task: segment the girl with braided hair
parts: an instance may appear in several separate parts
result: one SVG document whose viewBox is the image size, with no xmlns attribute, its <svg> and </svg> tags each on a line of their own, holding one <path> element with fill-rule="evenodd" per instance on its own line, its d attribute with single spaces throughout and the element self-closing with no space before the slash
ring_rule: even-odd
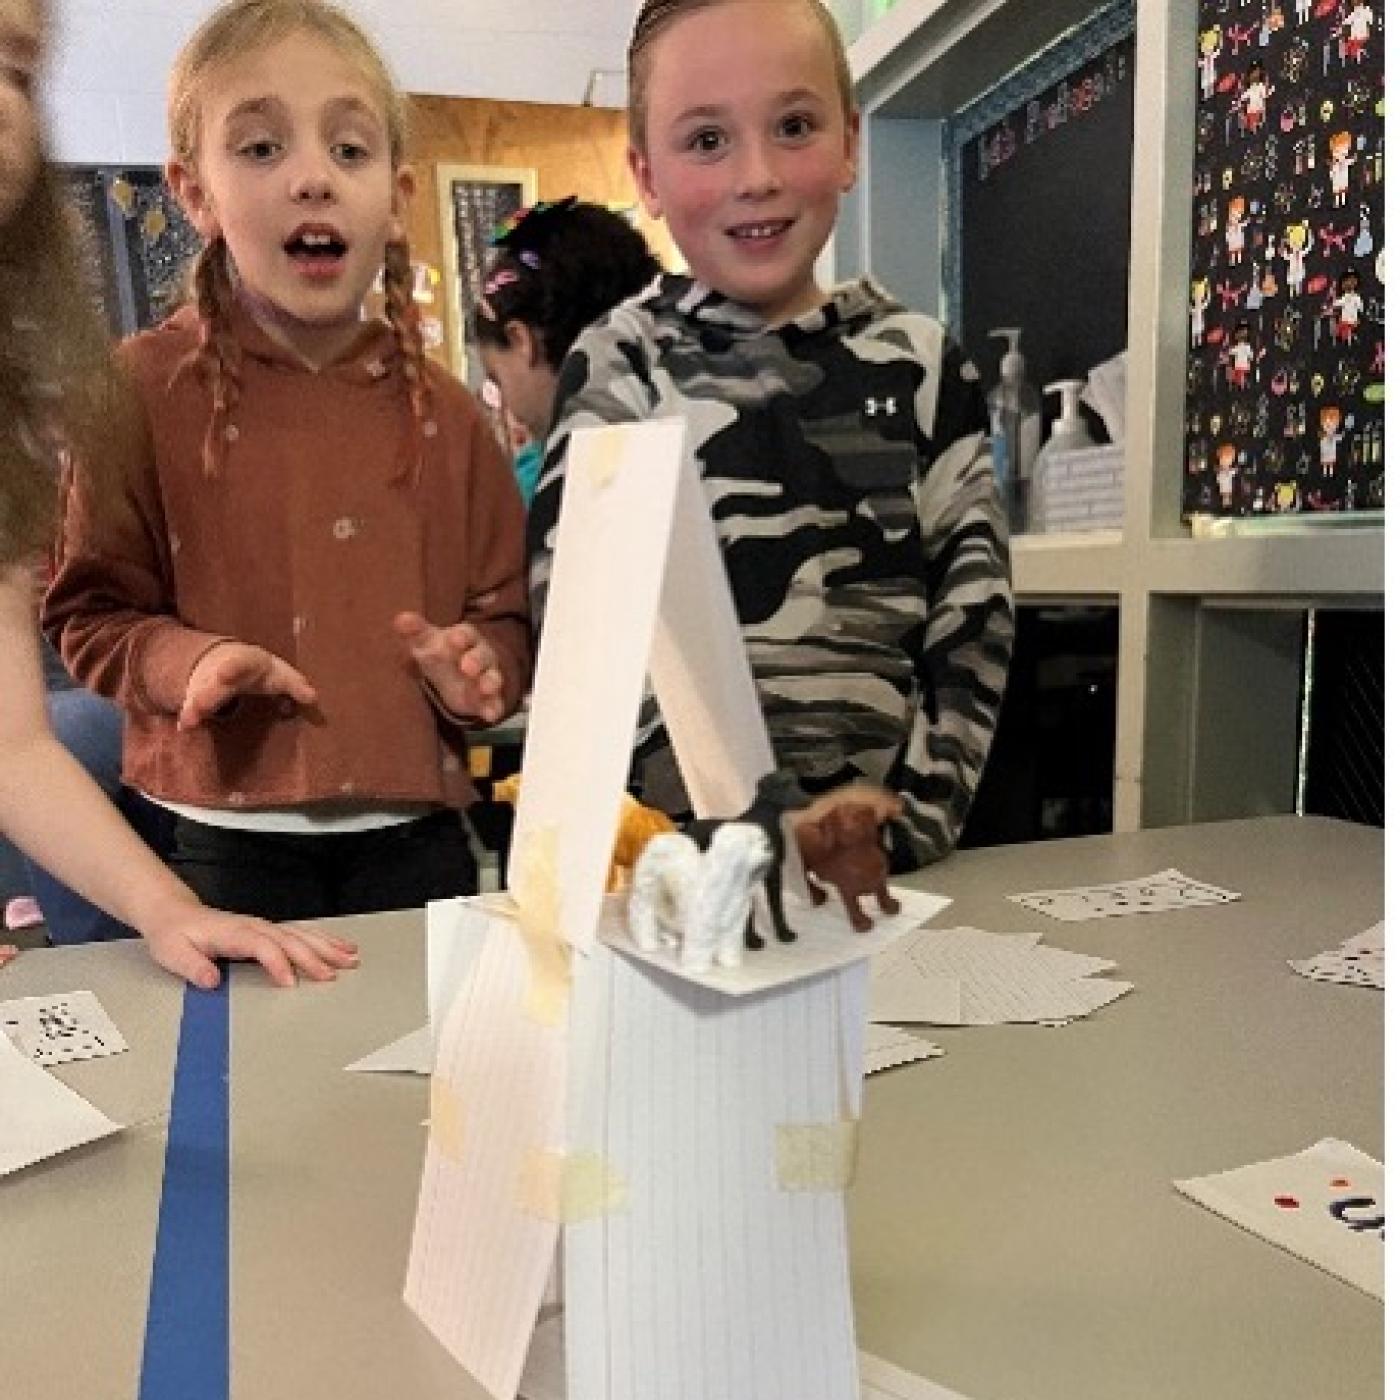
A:
<svg viewBox="0 0 1400 1400">
<path fill-rule="evenodd" d="M 643 291 L 662 271 L 644 238 L 622 215 L 572 196 L 556 201 L 541 202 L 518 212 L 496 235 L 492 243 L 498 250 L 476 309 L 475 330 L 485 367 L 505 406 L 529 433 L 537 449 L 548 433 L 561 367 L 578 334 L 626 299 Z M 522 480 L 522 490 L 528 502 L 534 482 Z"/>
<path fill-rule="evenodd" d="M 176 813 L 173 864 L 208 899 L 279 920 L 411 906 L 475 888 L 474 867 L 459 811 L 475 796 L 462 764 L 463 731 L 512 712 L 528 680 L 521 504 L 502 452 L 470 392 L 426 359 L 411 291 L 403 213 L 411 191 L 403 105 L 381 58 L 358 25 L 326 0 L 228 0 L 192 35 L 171 73 L 169 182 L 203 238 L 191 304 L 120 351 L 141 407 L 141 449 L 121 464 L 123 488 L 115 504 L 69 492 L 58 573 L 46 599 L 45 625 L 78 678 L 124 708 L 126 781 Z M 382 270 L 386 319 L 365 319 L 363 300 Z"/>
<path fill-rule="evenodd" d="M 36 78 L 43 51 L 45 12 L 41 0 L 0 0 L 0 659 L 0 828 L 36 861 L 142 935 L 155 961 L 197 986 L 212 987 L 220 980 L 214 957 L 257 959 L 277 983 L 290 984 L 298 973 L 322 981 L 357 961 L 353 944 L 306 930 L 284 928 L 208 909 L 149 852 L 53 734 L 46 720 L 40 658 L 35 636 L 33 560 L 50 542 L 60 446 L 76 447 L 89 457 L 99 436 L 121 436 L 127 417 L 121 387 L 111 374 L 104 334 L 91 310 L 55 176 L 44 162 L 37 125 Z M 103 495 L 114 485 L 104 477 L 89 485 Z M 15 951 L 4 946 L 0 964 Z"/>
</svg>

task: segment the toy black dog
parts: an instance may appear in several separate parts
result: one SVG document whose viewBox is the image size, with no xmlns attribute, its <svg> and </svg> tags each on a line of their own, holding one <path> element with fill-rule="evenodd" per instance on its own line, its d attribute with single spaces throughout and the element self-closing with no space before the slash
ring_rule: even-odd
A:
<svg viewBox="0 0 1400 1400">
<path fill-rule="evenodd" d="M 773 851 L 773 858 L 764 876 L 764 888 L 775 931 L 782 942 L 794 941 L 795 935 L 786 920 L 782 906 L 782 878 L 785 850 L 782 817 L 784 813 L 806 807 L 811 799 L 791 774 L 778 770 L 764 776 L 758 781 L 753 802 L 745 812 L 730 820 L 758 825 L 768 837 Z M 684 830 L 702 851 L 707 848 L 717 828 L 727 823 L 719 819 L 705 819 L 690 823 Z M 746 947 L 752 950 L 763 948 L 764 942 L 755 929 L 751 912 L 745 936 Z"/>
</svg>

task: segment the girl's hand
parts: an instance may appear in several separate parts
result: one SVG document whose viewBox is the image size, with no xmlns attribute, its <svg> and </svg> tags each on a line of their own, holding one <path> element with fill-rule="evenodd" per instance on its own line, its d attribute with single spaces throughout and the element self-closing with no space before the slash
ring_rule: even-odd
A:
<svg viewBox="0 0 1400 1400">
<path fill-rule="evenodd" d="M 19 950 L 16 945 L 8 944 L 0 944 L 0 967 L 2 967 L 18 955 Z"/>
<path fill-rule="evenodd" d="M 423 678 L 451 714 L 465 720 L 476 718 L 489 724 L 501 719 L 504 713 L 503 680 L 494 649 L 470 623 L 460 622 L 444 628 L 435 627 L 417 613 L 403 612 L 394 617 L 394 629 L 407 645 L 410 656 Z"/>
<path fill-rule="evenodd" d="M 235 641 L 219 642 L 202 656 L 191 672 L 177 724 L 180 731 L 195 728 L 240 695 L 287 696 L 303 706 L 314 705 L 318 696 L 309 681 L 289 663 L 260 647 Z"/>
<path fill-rule="evenodd" d="M 293 925 L 277 925 L 258 919 L 215 911 L 192 899 L 180 901 L 169 913 L 144 921 L 141 930 L 154 961 L 196 987 L 211 989 L 219 985 L 220 975 L 212 959 L 218 957 L 259 962 L 276 986 L 295 986 L 299 973 L 313 981 L 333 981 L 338 970 L 358 966 L 359 954 L 354 942 Z"/>
</svg>

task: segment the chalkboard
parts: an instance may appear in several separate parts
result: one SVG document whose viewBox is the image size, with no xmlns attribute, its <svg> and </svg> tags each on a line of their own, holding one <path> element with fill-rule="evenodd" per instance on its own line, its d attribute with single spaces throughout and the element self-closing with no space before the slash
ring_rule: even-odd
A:
<svg viewBox="0 0 1400 1400">
<path fill-rule="evenodd" d="M 950 308 L 961 342 L 990 385 L 996 381 L 1002 348 L 986 336 L 992 327 L 1021 326 L 1029 378 L 1037 387 L 1061 378 L 1079 378 L 1126 347 L 1130 233 L 1135 45 L 1131 4 L 1113 3 L 950 121 Z"/>
</svg>

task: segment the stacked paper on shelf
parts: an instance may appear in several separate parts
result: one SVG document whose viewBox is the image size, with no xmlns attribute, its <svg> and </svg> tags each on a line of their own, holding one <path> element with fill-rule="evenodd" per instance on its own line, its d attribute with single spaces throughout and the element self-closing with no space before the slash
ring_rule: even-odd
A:
<svg viewBox="0 0 1400 1400">
<path fill-rule="evenodd" d="M 1124 485 L 1124 450 L 1119 444 L 1062 452 L 1047 452 L 1038 460 L 1032 498 L 1031 529 L 1042 532 L 1119 528 L 1122 524 Z"/>
<path fill-rule="evenodd" d="M 1131 991 L 1132 983 L 1105 979 L 1095 975 L 1116 968 L 1112 961 L 1040 945 L 1038 933 L 996 934 L 973 928 L 929 929 L 921 929 L 876 958 L 870 988 L 870 1020 L 880 1022 L 950 1025 L 985 1025 L 1018 1022 L 1062 1022 L 1082 1017 Z"/>
</svg>

